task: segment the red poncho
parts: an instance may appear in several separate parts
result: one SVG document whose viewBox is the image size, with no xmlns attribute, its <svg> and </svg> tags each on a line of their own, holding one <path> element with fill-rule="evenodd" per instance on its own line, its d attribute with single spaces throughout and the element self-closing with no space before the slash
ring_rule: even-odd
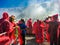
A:
<svg viewBox="0 0 60 45">
<path fill-rule="evenodd" d="M 0 33 L 4 33 L 3 32 L 1 28 L 1 26 L 4 21 L 4 20 L 8 20 L 9 17 L 7 12 L 4 12 L 1 19 L 0 20 Z"/>
<path fill-rule="evenodd" d="M 15 40 L 14 43 L 16 43 L 16 38 L 18 36 L 18 42 L 20 43 L 20 45 L 22 45 L 23 44 L 22 35 L 21 35 L 22 31 L 20 30 L 20 27 L 15 28 L 15 30 L 13 31 L 13 33 L 12 33 L 12 39 Z M 15 33 L 17 33 L 16 35 Z M 17 31 L 17 32 L 16 32 Z"/>
<path fill-rule="evenodd" d="M 60 33 L 60 21 L 59 24 L 57 32 L 57 36 L 59 39 Z"/>
<path fill-rule="evenodd" d="M 1 23 L 2 24 L 4 19 L 0 19 L 0 27 L 1 27 Z M 1 28 L 0 28 L 0 33 L 2 33 L 3 32 Z"/>
<path fill-rule="evenodd" d="M 3 36 L 5 35 L 1 36 L 0 37 L 0 45 L 9 45 L 10 43 L 10 38 L 7 36 Z"/>
<path fill-rule="evenodd" d="M 35 26 L 36 27 L 35 30 L 35 34 L 37 43 L 43 43 L 44 38 L 43 34 L 44 36 L 43 31 L 44 33 L 44 28 L 43 24 L 39 24 L 38 21 Z"/>
<path fill-rule="evenodd" d="M 48 42 L 50 42 L 50 34 L 48 32 L 49 24 L 46 23 L 46 28 L 45 26 L 46 32 L 46 37 Z"/>
<path fill-rule="evenodd" d="M 30 33 L 31 35 L 32 31 L 32 22 L 30 18 L 27 22 L 27 25 L 28 29 L 27 33 Z"/>
<path fill-rule="evenodd" d="M 14 22 L 10 22 L 10 29 L 9 33 L 11 33 L 9 35 L 12 41 L 13 38 L 13 35 L 15 24 Z"/>
<path fill-rule="evenodd" d="M 1 34 L 3 35 L 0 35 L 0 45 L 9 45 L 10 43 L 9 33 L 8 33 L 10 29 L 10 23 L 8 19 L 8 13 L 4 12 L 3 15 L 3 17 L 0 21 L 0 30 L 2 30 L 2 32 Z M 3 33 L 6 32 L 6 34 L 2 34 Z"/>
<path fill-rule="evenodd" d="M 32 34 L 35 34 L 37 29 L 37 22 L 34 22 L 32 30 Z"/>
<path fill-rule="evenodd" d="M 29 19 L 27 22 L 27 27 L 32 28 L 32 21 Z"/>
</svg>

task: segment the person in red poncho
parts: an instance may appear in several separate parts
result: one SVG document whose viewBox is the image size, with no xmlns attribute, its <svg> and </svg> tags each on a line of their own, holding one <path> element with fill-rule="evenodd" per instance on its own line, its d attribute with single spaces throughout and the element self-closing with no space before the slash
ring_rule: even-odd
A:
<svg viewBox="0 0 60 45">
<path fill-rule="evenodd" d="M 15 16 L 13 15 L 11 16 L 9 21 L 12 23 L 10 23 L 11 25 L 10 29 L 11 28 L 10 32 L 12 33 L 10 33 L 11 41 L 12 41 L 11 44 L 17 45 L 19 43 L 21 45 L 23 44 L 23 42 L 21 34 L 22 33 L 20 29 L 21 28 L 16 25 L 18 24 L 15 24 L 14 19 L 15 21 Z M 17 42 L 17 40 L 18 40 L 18 41 Z"/>
<path fill-rule="evenodd" d="M 29 34 L 32 34 L 32 19 L 30 18 L 27 22 L 27 28 L 29 28 L 28 31 Z"/>
<path fill-rule="evenodd" d="M 0 36 L 0 45 L 9 45 L 10 43 L 9 33 L 10 27 L 9 16 L 7 12 L 5 12 L 3 13 L 3 17 L 4 18 L 0 19 L 0 31 L 1 29 Z"/>
<path fill-rule="evenodd" d="M 0 20 L 0 25 L 1 28 L 1 23 L 2 24 L 4 19 L 2 17 Z M 2 31 L 0 27 L 0 34 L 1 32 L 2 34 Z"/>
<path fill-rule="evenodd" d="M 11 40 L 11 43 L 14 38 L 14 34 L 13 34 L 15 26 L 15 21 L 14 23 L 15 17 L 14 15 L 13 15 L 9 17 L 10 25 L 10 31 L 8 32 L 10 32 L 9 36 Z"/>
<path fill-rule="evenodd" d="M 14 19 L 15 21 L 15 15 L 14 17 L 13 15 L 9 17 L 10 25 L 11 25 L 10 28 L 10 37 L 11 39 L 11 35 L 14 30 L 16 23 L 15 25 Z"/>
<path fill-rule="evenodd" d="M 59 24 L 58 21 L 58 14 L 56 14 L 52 16 L 52 21 L 49 22 L 49 25 L 48 32 L 50 35 L 50 45 L 57 45 L 57 32 Z"/>
<path fill-rule="evenodd" d="M 49 24 L 48 23 L 52 20 L 50 15 L 49 17 L 44 20 L 45 24 L 45 31 L 46 35 L 45 33 L 47 41 L 48 42 L 50 42 L 50 34 L 48 32 Z"/>
<path fill-rule="evenodd" d="M 37 25 L 36 27 L 37 23 L 36 21 L 33 23 L 32 34 L 35 34 L 37 29 Z"/>
<path fill-rule="evenodd" d="M 39 20 L 37 20 L 35 27 L 36 27 L 35 30 L 36 41 L 37 43 L 42 45 L 44 40 L 44 35 L 43 37 L 44 33 L 43 35 L 44 29 L 44 24 Z"/>
<path fill-rule="evenodd" d="M 57 45 L 60 45 L 60 21 L 59 23 L 57 35 L 58 39 Z"/>
</svg>

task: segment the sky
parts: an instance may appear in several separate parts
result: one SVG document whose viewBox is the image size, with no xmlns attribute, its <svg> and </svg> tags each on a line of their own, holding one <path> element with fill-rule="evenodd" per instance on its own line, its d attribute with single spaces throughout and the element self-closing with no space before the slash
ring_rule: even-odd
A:
<svg viewBox="0 0 60 45">
<path fill-rule="evenodd" d="M 8 12 L 9 15 L 15 15 L 17 20 L 21 18 L 29 19 L 27 18 L 38 19 L 43 20 L 48 16 L 54 15 L 54 14 L 58 13 L 59 15 L 60 11 L 59 13 L 60 9 L 59 11 L 60 8 L 59 3 L 60 5 L 60 1 L 58 0 L 0 0 L 0 19 L 2 16 L 3 11 L 4 12 Z"/>
<path fill-rule="evenodd" d="M 15 7 L 24 6 L 24 7 L 28 5 L 28 0 L 0 0 L 0 8 L 10 8 Z"/>
<path fill-rule="evenodd" d="M 33 1 L 31 2 L 36 1 L 40 3 L 40 2 L 51 1 L 49 0 L 0 0 L 0 8 L 8 8 L 15 7 L 19 7 L 24 6 L 24 7 L 28 6 L 29 1 Z"/>
</svg>

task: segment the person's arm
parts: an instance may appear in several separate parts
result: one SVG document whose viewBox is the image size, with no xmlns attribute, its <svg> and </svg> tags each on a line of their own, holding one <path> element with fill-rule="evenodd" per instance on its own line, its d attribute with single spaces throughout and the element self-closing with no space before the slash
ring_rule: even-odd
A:
<svg viewBox="0 0 60 45">
<path fill-rule="evenodd" d="M 5 33 L 1 33 L 0 36 L 4 35 L 8 32 L 3 32 Z"/>
</svg>

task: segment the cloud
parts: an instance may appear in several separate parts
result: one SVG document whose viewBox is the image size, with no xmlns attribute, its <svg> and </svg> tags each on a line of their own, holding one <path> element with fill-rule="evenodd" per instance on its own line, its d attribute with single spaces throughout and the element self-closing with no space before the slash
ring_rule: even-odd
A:
<svg viewBox="0 0 60 45">
<path fill-rule="evenodd" d="M 17 17 L 17 16 L 21 14 L 20 12 L 24 9 L 21 7 L 16 7 L 14 8 L 0 8 L 0 19 L 2 16 L 3 12 L 8 12 L 9 16 L 14 15 Z"/>
<path fill-rule="evenodd" d="M 52 0 L 41 3 L 40 3 L 36 0 L 31 0 L 33 1 L 30 0 L 29 3 L 28 7 L 22 12 L 27 16 L 25 17 L 30 18 L 37 19 L 38 18 L 44 20 L 47 16 L 51 16 L 57 13 L 59 13 L 59 6 L 57 2 L 55 1 L 57 0 L 53 1 Z M 41 1 L 40 0 L 40 2 L 41 2 Z"/>
<path fill-rule="evenodd" d="M 0 8 L 0 14 L 1 16 L 3 12 L 6 11 L 10 14 L 8 15 L 15 15 L 16 17 L 16 19 L 24 18 L 27 19 L 29 18 L 36 19 L 44 20 L 47 16 L 52 16 L 54 14 L 59 13 L 59 7 L 58 2 L 60 1 L 55 0 L 51 1 L 53 0 L 46 1 L 42 0 L 43 1 L 39 0 L 41 1 L 35 0 L 29 0 L 28 2 L 28 6 L 26 8 L 22 7 L 10 8 Z"/>
<path fill-rule="evenodd" d="M 28 6 L 23 12 L 26 16 L 33 19 L 33 18 L 37 18 L 43 14 L 44 12 L 45 14 L 45 7 L 44 9 L 41 5 L 40 7 L 40 4 L 35 4 L 31 6 Z"/>
</svg>

